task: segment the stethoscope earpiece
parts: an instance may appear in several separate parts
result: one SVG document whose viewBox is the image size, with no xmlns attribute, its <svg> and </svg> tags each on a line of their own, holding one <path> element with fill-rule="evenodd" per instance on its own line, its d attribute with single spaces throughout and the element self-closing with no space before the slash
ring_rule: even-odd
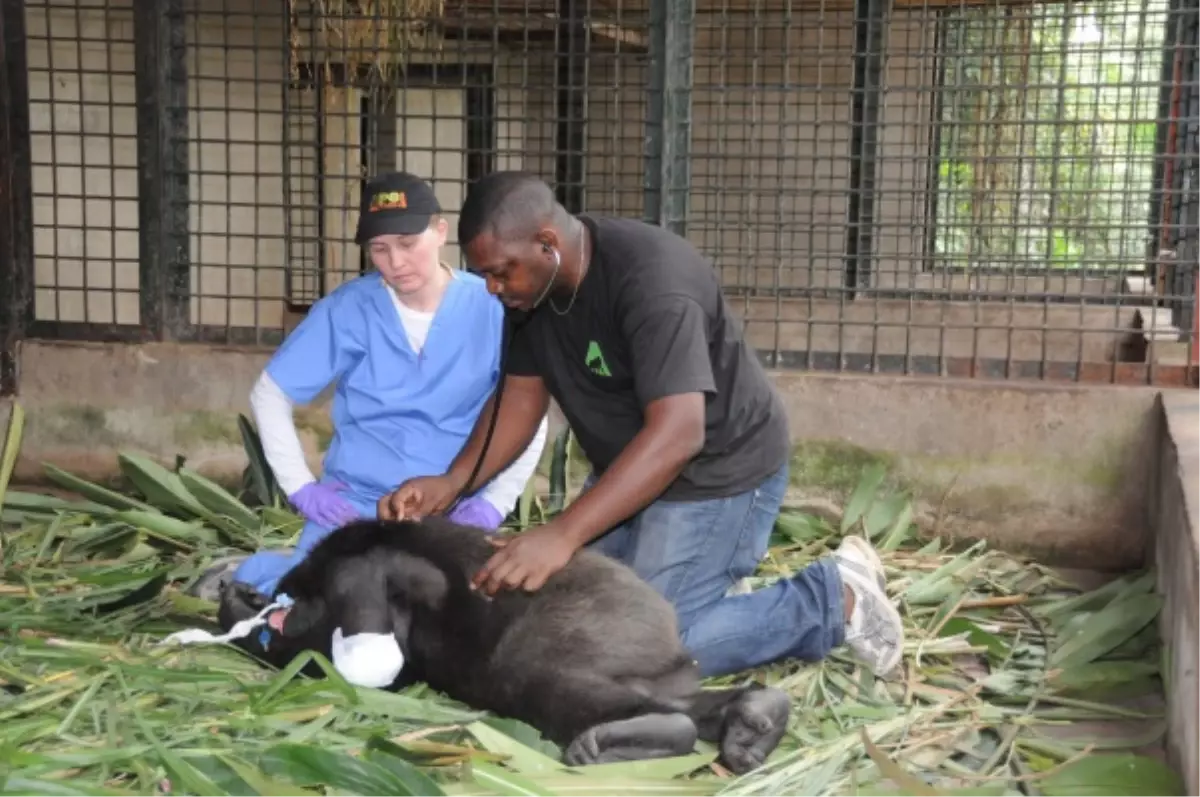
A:
<svg viewBox="0 0 1200 797">
<path fill-rule="evenodd" d="M 543 248 L 547 251 L 553 254 L 555 262 L 554 271 L 546 283 L 545 287 L 533 306 L 535 308 L 541 304 L 549 293 L 552 287 L 561 267 L 561 255 L 557 249 L 553 249 L 544 243 Z"/>
</svg>

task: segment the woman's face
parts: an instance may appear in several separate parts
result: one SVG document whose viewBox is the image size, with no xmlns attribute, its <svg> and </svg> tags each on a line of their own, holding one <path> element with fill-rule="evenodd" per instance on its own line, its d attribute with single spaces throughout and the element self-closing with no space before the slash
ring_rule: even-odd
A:
<svg viewBox="0 0 1200 797">
<path fill-rule="evenodd" d="M 443 218 L 437 216 L 427 229 L 420 234 L 410 235 L 380 235 L 370 240 L 368 250 L 373 266 L 380 272 L 384 280 L 401 295 L 413 294 L 422 290 L 433 280 L 439 268 L 439 253 L 447 238 L 448 224 Z"/>
</svg>

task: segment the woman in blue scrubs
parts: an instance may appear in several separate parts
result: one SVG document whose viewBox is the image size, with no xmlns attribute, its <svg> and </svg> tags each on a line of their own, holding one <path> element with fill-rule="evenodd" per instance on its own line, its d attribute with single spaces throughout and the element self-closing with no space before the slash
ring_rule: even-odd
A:
<svg viewBox="0 0 1200 797">
<path fill-rule="evenodd" d="M 202 598 L 218 600 L 221 581 L 233 570 L 233 580 L 251 587 L 266 598 L 272 596 L 279 579 L 332 530 L 357 518 L 375 518 L 378 500 L 411 477 L 443 473 L 463 447 L 497 382 L 504 312 L 481 278 L 439 261 L 449 226 L 428 183 L 409 173 L 389 173 L 374 178 L 365 185 L 355 242 L 367 248 L 375 271 L 346 282 L 316 304 L 272 356 L 251 393 L 251 404 L 267 460 L 279 485 L 306 521 L 294 552 L 261 551 L 245 559 L 227 560 L 209 570 L 190 591 Z M 459 504 L 449 516 L 459 521 L 495 530 L 515 505 L 535 469 L 545 442 L 546 419 L 518 461 Z M 294 405 L 312 402 L 330 383 L 335 385 L 331 408 L 333 433 L 319 480 L 308 469 L 292 416 Z"/>
</svg>

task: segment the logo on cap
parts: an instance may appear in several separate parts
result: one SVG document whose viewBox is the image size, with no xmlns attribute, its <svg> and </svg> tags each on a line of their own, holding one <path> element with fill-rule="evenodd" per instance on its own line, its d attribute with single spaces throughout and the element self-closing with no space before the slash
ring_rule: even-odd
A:
<svg viewBox="0 0 1200 797">
<path fill-rule="evenodd" d="M 408 209 L 406 193 L 402 191 L 387 191 L 376 193 L 373 197 L 369 208 L 369 212 L 398 209 Z"/>
</svg>

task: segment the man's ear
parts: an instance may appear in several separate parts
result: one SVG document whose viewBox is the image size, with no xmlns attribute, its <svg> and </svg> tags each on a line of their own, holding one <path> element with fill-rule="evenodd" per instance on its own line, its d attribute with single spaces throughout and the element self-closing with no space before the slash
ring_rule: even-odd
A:
<svg viewBox="0 0 1200 797">
<path fill-rule="evenodd" d="M 547 250 L 552 251 L 559 248 L 560 240 L 558 233 L 553 227 L 547 226 L 538 231 L 535 238 L 539 246 Z"/>
<path fill-rule="evenodd" d="M 434 610 L 441 610 L 449 590 L 449 582 L 446 574 L 427 559 L 409 554 L 391 551 L 384 562 L 384 572 L 389 594 L 398 596 L 406 603 Z"/>
<path fill-rule="evenodd" d="M 286 613 L 282 627 L 281 632 L 284 637 L 295 638 L 306 634 L 323 621 L 326 615 L 327 608 L 324 600 L 318 597 L 296 600 Z"/>
</svg>

